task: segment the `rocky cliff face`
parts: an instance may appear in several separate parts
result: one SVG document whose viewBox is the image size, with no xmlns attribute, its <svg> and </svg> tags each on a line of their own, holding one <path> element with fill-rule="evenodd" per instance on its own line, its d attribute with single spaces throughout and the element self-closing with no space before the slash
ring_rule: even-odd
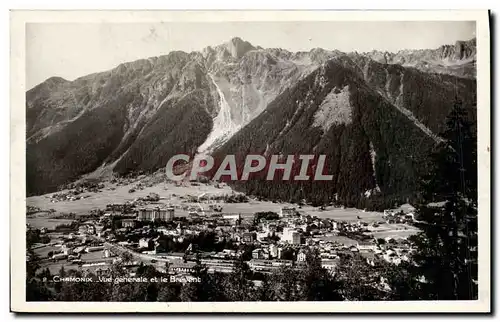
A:
<svg viewBox="0 0 500 322">
<path fill-rule="evenodd" d="M 249 150 L 241 138 L 251 137 L 256 151 L 323 151 L 342 156 L 336 162 L 338 168 L 349 160 L 366 168 L 366 175 L 355 194 L 376 188 L 374 167 L 390 167 L 403 161 L 390 159 L 389 155 L 401 156 L 392 148 L 380 143 L 365 131 L 388 131 L 397 137 L 399 132 L 381 123 L 373 130 L 369 122 L 382 122 L 379 112 L 394 115 L 383 122 L 404 125 L 401 146 L 412 139 L 405 134 L 415 133 L 425 141 L 436 142 L 444 120 L 456 96 L 472 107 L 475 100 L 475 79 L 450 76 L 457 70 L 449 67 L 475 59 L 475 42 L 466 42 L 433 50 L 392 54 L 348 54 L 316 48 L 310 51 L 293 53 L 280 48 L 264 49 L 235 37 L 226 43 L 191 53 L 177 52 L 123 64 L 110 71 L 84 76 L 71 82 L 54 76 L 26 93 L 28 194 L 37 194 L 56 190 L 58 186 L 95 170 L 105 168 L 119 174 L 141 171 L 153 171 L 164 166 L 173 154 L 184 153 L 192 155 L 234 150 L 241 143 L 236 152 Z M 349 139 L 360 144 L 360 150 L 354 154 L 343 151 Z M 380 182 L 390 182 L 408 171 L 384 173 Z M 346 185 L 349 175 L 338 169 L 339 180 L 332 191 L 339 191 L 338 186 Z M 429 62 L 450 62 L 440 70 L 422 68 Z M 380 183 L 379 190 L 396 191 L 391 185 Z M 381 156 L 376 166 L 370 161 L 374 154 Z M 258 128 L 263 128 L 262 133 L 273 132 L 261 140 Z M 359 122 L 369 114 L 368 122 Z M 471 108 L 471 117 L 475 117 L 475 110 Z"/>
<path fill-rule="evenodd" d="M 375 61 L 386 64 L 395 64 L 407 67 L 413 67 L 422 71 L 435 73 L 446 74 L 469 78 L 475 78 L 476 72 L 476 38 L 466 41 L 458 41 L 453 45 L 444 45 L 436 49 L 412 50 L 402 50 L 396 53 L 375 51 L 361 54 L 361 56 L 368 57 Z"/>
</svg>

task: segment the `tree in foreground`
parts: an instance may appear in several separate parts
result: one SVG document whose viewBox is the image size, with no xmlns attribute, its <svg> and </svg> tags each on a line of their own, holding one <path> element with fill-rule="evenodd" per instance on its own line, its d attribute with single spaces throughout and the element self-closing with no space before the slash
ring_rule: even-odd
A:
<svg viewBox="0 0 500 322">
<path fill-rule="evenodd" d="M 413 238 L 418 250 L 413 257 L 413 264 L 409 267 L 411 278 L 419 281 L 414 289 L 413 298 L 432 300 L 470 300 L 477 299 L 477 280 L 478 276 L 477 259 L 477 185 L 476 138 L 471 124 L 461 103 L 457 101 L 446 121 L 447 129 L 440 135 L 444 140 L 437 147 L 432 159 L 428 176 L 424 179 L 421 200 L 416 212 L 419 228 L 423 231 Z"/>
<path fill-rule="evenodd" d="M 321 266 L 321 260 L 317 250 L 308 250 L 306 254 L 306 261 L 304 265 L 297 268 L 293 268 L 284 266 L 270 276 L 257 291 L 258 296 L 265 300 L 288 301 L 332 301 L 343 300 L 340 291 L 341 285 L 331 273 Z"/>
<path fill-rule="evenodd" d="M 329 271 L 322 267 L 318 249 L 309 249 L 306 253 L 306 267 L 299 272 L 298 276 L 301 298 L 298 300 L 313 301 L 338 301 L 343 299 L 340 293 L 340 283 Z"/>
</svg>

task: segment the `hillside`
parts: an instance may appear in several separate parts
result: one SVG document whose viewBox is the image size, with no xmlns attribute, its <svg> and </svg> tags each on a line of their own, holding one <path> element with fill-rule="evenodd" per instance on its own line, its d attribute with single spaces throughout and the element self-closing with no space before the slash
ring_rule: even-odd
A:
<svg viewBox="0 0 500 322">
<path fill-rule="evenodd" d="M 354 68 L 354 62 L 345 55 L 328 61 L 318 69 L 274 100 L 262 114 L 240 131 L 215 153 L 215 158 L 220 159 L 227 154 L 236 154 L 238 163 L 248 154 L 260 154 L 268 156 L 274 154 L 292 155 L 297 154 L 327 154 L 326 172 L 333 175 L 332 182 L 285 182 L 277 181 L 270 184 L 264 180 L 265 170 L 253 176 L 248 182 L 235 184 L 238 188 L 243 189 L 249 194 L 288 201 L 298 201 L 305 198 L 317 203 L 337 202 L 350 206 L 365 207 L 368 199 L 378 195 L 383 199 L 393 200 L 411 197 L 416 185 L 415 179 L 422 171 L 428 154 L 434 145 L 434 140 L 411 119 L 366 83 Z"/>
<path fill-rule="evenodd" d="M 238 37 L 224 44 L 193 53 L 173 52 L 165 56 L 151 58 L 123 64 L 110 71 L 86 76 L 71 82 L 58 78 L 52 78 L 27 92 L 27 171 L 28 175 L 27 194 L 37 194 L 57 190 L 58 186 L 73 180 L 100 167 L 111 167 L 115 173 L 124 174 L 131 172 L 155 170 L 165 165 L 166 161 L 174 154 L 182 153 L 195 154 L 199 148 L 210 151 L 213 144 L 220 144 L 259 114 L 278 93 L 301 77 L 307 68 L 302 65 L 276 58 L 260 49 L 247 45 Z M 228 107 L 228 119 L 216 122 L 223 101 Z M 228 123 L 233 125 L 232 130 L 227 128 Z"/>
<path fill-rule="evenodd" d="M 174 52 L 167 56 L 124 64 L 108 72 L 87 76 L 71 82 L 59 82 L 51 91 L 37 86 L 27 93 L 27 184 L 28 194 L 54 191 L 58 186 L 94 170 L 103 164 L 118 161 L 115 170 L 122 173 L 130 169 L 149 169 L 148 163 L 143 163 L 141 158 L 149 158 L 151 153 L 159 152 L 152 149 L 157 147 L 160 141 L 151 141 L 149 145 L 141 145 L 141 156 L 137 158 L 137 145 L 146 138 L 156 137 L 162 142 L 177 141 L 181 146 L 191 150 L 196 148 L 208 133 L 210 116 L 215 110 L 209 84 L 202 72 L 202 67 L 191 60 L 189 54 Z M 200 137 L 196 138 L 196 131 L 190 132 L 190 138 L 184 141 L 178 137 L 178 133 L 168 130 L 171 125 L 161 122 L 166 119 L 177 121 L 184 119 L 180 124 L 190 124 L 196 128 L 200 128 Z M 195 116 L 190 117 L 184 107 L 188 105 Z"/>
<path fill-rule="evenodd" d="M 319 202 L 328 201 L 337 196 L 337 201 L 361 207 L 365 199 L 391 200 L 410 197 L 415 187 L 415 178 L 422 168 L 428 152 L 439 139 L 444 120 L 457 97 L 469 108 L 470 119 L 475 119 L 475 80 L 472 74 L 455 76 L 454 68 L 475 61 L 475 42 L 471 41 L 458 45 L 423 51 L 404 51 L 394 54 L 363 53 L 345 53 L 318 48 L 305 52 L 292 52 L 278 48 L 261 48 L 236 37 L 225 43 L 196 52 L 188 53 L 177 51 L 165 55 L 122 64 L 112 70 L 85 76 L 72 81 L 54 77 L 26 92 L 27 138 L 27 195 L 35 195 L 55 191 L 61 186 L 89 174 L 111 173 L 122 175 L 140 172 L 149 173 L 163 167 L 173 154 L 214 154 L 217 158 L 226 153 L 238 153 L 242 158 L 245 153 L 326 154 L 329 173 L 335 174 L 333 183 L 263 185 L 257 180 L 238 187 L 250 193 L 285 200 L 312 198 Z"/>
</svg>

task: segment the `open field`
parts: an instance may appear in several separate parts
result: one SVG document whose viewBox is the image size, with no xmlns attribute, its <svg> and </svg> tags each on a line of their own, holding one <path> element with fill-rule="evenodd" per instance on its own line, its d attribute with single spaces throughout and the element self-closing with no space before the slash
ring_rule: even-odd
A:
<svg viewBox="0 0 500 322">
<path fill-rule="evenodd" d="M 85 193 L 89 198 L 72 201 L 67 201 L 51 202 L 50 194 L 28 197 L 27 200 L 27 205 L 38 207 L 41 209 L 53 209 L 58 213 L 67 213 L 84 214 L 94 209 L 104 209 L 107 204 L 122 203 L 133 200 L 140 197 L 145 197 L 151 193 L 157 193 L 160 197 L 160 204 L 186 205 L 196 207 L 198 203 L 189 203 L 184 201 L 180 196 L 199 196 L 206 193 L 209 196 L 230 194 L 234 191 L 226 185 L 221 188 L 217 188 L 212 185 L 186 186 L 176 186 L 173 184 L 160 184 L 131 193 L 127 192 L 135 185 L 118 186 L 107 183 L 105 189 L 99 193 Z M 271 211 L 278 212 L 285 204 L 252 200 L 248 203 L 223 203 L 223 212 L 228 213 L 239 213 L 243 216 L 250 216 L 259 211 Z M 187 216 L 187 211 L 176 210 L 176 215 L 183 216 Z M 208 203 L 200 203 L 204 209 L 208 210 Z M 115 190 L 108 190 L 109 186 L 115 188 Z M 40 218 L 48 218 L 46 215 Z"/>
<path fill-rule="evenodd" d="M 259 212 L 264 212 L 271 211 L 279 213 L 281 208 L 284 204 L 275 203 L 263 201 L 250 200 L 249 202 L 245 203 L 220 203 L 222 206 L 222 213 L 238 213 L 242 215 L 242 217 L 251 217 L 254 213 Z M 187 202 L 181 204 L 196 207 L 199 205 L 196 203 L 191 203 Z M 208 203 L 200 203 L 204 210 L 208 209 Z M 176 204 L 175 200 L 173 203 Z"/>
<path fill-rule="evenodd" d="M 403 238 L 416 234 L 421 230 L 413 226 L 406 224 L 393 224 L 385 223 L 376 228 L 371 228 L 370 234 L 371 234 L 376 238 L 386 238 L 388 237 L 397 239 L 398 237 Z"/>
<path fill-rule="evenodd" d="M 414 227 L 410 228 L 406 230 L 385 230 L 373 232 L 371 232 L 374 238 L 386 238 L 388 237 L 396 239 L 401 238 L 405 238 L 416 234 L 420 231 Z"/>
<path fill-rule="evenodd" d="M 318 208 L 310 206 L 305 206 L 300 210 L 312 216 L 316 216 L 320 218 L 328 218 L 340 221 L 352 222 L 363 221 L 369 223 L 383 221 L 383 212 L 377 212 L 365 211 L 358 209 L 350 208 L 346 208 L 326 207 L 325 210 L 321 210 Z"/>
<path fill-rule="evenodd" d="M 46 215 L 43 217 L 28 217 L 27 219 L 27 223 L 29 223 L 32 227 L 40 229 L 40 228 L 44 227 L 48 229 L 54 229 L 57 225 L 64 224 L 68 224 L 72 222 L 74 220 L 66 219 L 56 219 L 50 218 L 48 214 L 44 214 Z"/>
<path fill-rule="evenodd" d="M 48 253 L 51 252 L 56 252 L 60 251 L 60 247 L 54 246 L 46 246 L 38 248 L 37 248 L 34 250 L 35 254 L 41 258 L 41 259 L 45 259 L 48 257 Z"/>
<path fill-rule="evenodd" d="M 173 184 L 160 184 L 130 193 L 128 191 L 136 185 L 133 183 L 128 185 L 118 186 L 114 184 L 106 183 L 106 186 L 101 193 L 94 193 L 86 192 L 87 198 L 71 201 L 67 201 L 51 202 L 50 196 L 54 193 L 37 196 L 28 197 L 26 200 L 27 205 L 38 207 L 43 210 L 52 209 L 58 212 L 82 214 L 87 213 L 91 210 L 104 209 L 107 204 L 122 203 L 133 200 L 140 197 L 145 197 L 151 193 L 157 193 L 161 198 L 160 202 L 169 203 L 169 199 L 179 199 L 171 195 L 184 196 L 191 195 L 198 196 L 204 193 L 217 194 L 229 194 L 233 191 L 227 185 L 222 188 L 217 188 L 213 186 L 201 184 L 200 186 L 182 186 L 178 187 Z M 69 190 L 62 190 L 63 193 Z M 111 191 L 109 188 L 115 188 Z"/>
</svg>

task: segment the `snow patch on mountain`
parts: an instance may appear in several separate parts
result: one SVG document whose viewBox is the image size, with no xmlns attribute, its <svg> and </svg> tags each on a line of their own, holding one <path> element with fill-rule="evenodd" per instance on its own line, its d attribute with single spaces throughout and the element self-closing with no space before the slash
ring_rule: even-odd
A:
<svg viewBox="0 0 500 322">
<path fill-rule="evenodd" d="M 375 177 L 376 166 L 375 168 L 376 156 L 376 152 L 375 150 L 372 142 L 369 143 L 370 148 L 370 152 L 372 167 L 374 175 Z"/>
<path fill-rule="evenodd" d="M 370 148 L 371 164 L 372 162 L 373 175 L 376 187 L 374 188 L 375 192 L 379 192 L 381 191 L 376 179 L 376 156 L 377 158 L 376 152 L 374 146 L 372 142 L 369 143 Z M 371 196 L 371 193 L 370 194 Z"/>
<path fill-rule="evenodd" d="M 202 153 L 207 152 L 217 146 L 228 140 L 231 136 L 239 130 L 241 126 L 235 123 L 232 117 L 231 113 L 231 109 L 222 91 L 210 73 L 209 76 L 216 88 L 219 98 L 219 111 L 217 115 L 213 120 L 213 127 L 211 132 L 205 141 L 198 149 L 198 153 Z"/>
<path fill-rule="evenodd" d="M 318 126 L 322 128 L 324 132 L 327 132 L 332 125 L 344 124 L 348 124 L 352 122 L 352 107 L 350 104 L 349 86 L 345 86 L 343 89 L 333 88 L 329 94 L 325 98 L 314 115 L 314 119 L 313 126 Z"/>
<path fill-rule="evenodd" d="M 404 107 L 403 98 L 403 79 L 404 75 L 402 72 L 400 75 L 400 82 L 399 93 L 397 97 L 393 101 L 396 108 L 401 112 L 419 128 L 426 134 L 430 137 L 437 143 L 441 142 L 444 140 L 438 136 L 430 130 L 427 126 L 417 119 L 411 111 Z M 387 85 L 391 81 L 387 78 Z M 388 95 L 390 99 L 391 98 L 389 93 Z M 388 88 L 389 85 L 385 86 Z"/>
</svg>

